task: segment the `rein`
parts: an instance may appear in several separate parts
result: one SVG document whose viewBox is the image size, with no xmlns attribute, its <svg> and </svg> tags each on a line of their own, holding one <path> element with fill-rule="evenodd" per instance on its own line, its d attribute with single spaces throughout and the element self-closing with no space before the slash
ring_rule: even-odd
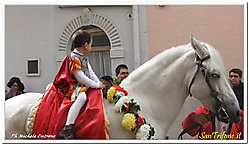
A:
<svg viewBox="0 0 249 145">
<path fill-rule="evenodd" d="M 194 123 L 192 126 L 188 127 L 181 132 L 178 137 L 178 141 L 180 138 L 182 140 L 183 139 L 182 136 L 188 132 L 196 128 L 202 126 L 198 123 Z M 214 132 L 215 130 L 215 117 L 213 113 L 209 113 L 211 114 L 207 114 L 207 116 L 206 116 L 208 120 L 208 121 L 212 121 L 212 128 Z"/>
</svg>

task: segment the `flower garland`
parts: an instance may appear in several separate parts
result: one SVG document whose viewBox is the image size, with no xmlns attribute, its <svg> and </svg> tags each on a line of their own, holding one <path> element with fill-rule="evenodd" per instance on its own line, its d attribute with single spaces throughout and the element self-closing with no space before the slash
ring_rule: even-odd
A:
<svg viewBox="0 0 249 145">
<path fill-rule="evenodd" d="M 115 101 L 115 105 L 114 110 L 117 112 L 125 112 L 125 113 L 121 120 L 121 126 L 125 129 L 129 131 L 134 131 L 132 132 L 136 133 L 136 139 L 145 140 L 151 140 L 155 139 L 154 134 L 155 134 L 155 130 L 154 129 L 150 124 L 146 124 L 145 119 L 138 114 L 138 113 L 140 110 L 140 105 L 133 99 L 127 98 L 128 92 L 123 89 L 119 86 L 115 84 L 114 84 L 107 90 L 106 95 L 107 96 L 106 98 L 109 102 L 110 103 L 114 103 Z"/>
</svg>

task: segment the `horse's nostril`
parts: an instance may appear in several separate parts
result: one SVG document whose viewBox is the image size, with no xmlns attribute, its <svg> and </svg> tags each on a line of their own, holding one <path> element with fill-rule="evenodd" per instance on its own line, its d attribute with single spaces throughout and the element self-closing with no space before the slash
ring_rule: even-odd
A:
<svg viewBox="0 0 249 145">
<path fill-rule="evenodd" d="M 235 118 L 236 118 L 234 122 L 235 123 L 240 123 L 241 119 L 241 116 L 240 111 L 237 111 L 235 115 L 236 115 Z"/>
</svg>

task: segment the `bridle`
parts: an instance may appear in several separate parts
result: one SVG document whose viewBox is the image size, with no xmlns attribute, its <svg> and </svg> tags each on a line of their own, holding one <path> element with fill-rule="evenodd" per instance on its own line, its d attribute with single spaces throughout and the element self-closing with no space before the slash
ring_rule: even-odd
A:
<svg viewBox="0 0 249 145">
<path fill-rule="evenodd" d="M 191 88 L 193 84 L 198 72 L 199 72 L 199 70 L 201 71 L 210 90 L 210 95 L 214 98 L 215 98 L 216 101 L 218 105 L 217 108 L 218 106 L 217 113 L 214 115 L 217 115 L 218 119 L 220 117 L 222 119 L 226 120 L 228 117 L 228 115 L 225 110 L 222 104 L 222 103 L 218 97 L 218 92 L 215 90 L 210 82 L 209 77 L 208 79 L 206 72 L 207 69 L 204 65 L 203 67 L 203 62 L 209 59 L 210 59 L 210 55 L 208 55 L 205 57 L 201 59 L 195 52 L 196 64 L 197 64 L 197 68 L 193 76 L 189 86 L 188 89 L 188 91 L 191 97 L 192 97 Z"/>
<path fill-rule="evenodd" d="M 205 57 L 201 59 L 196 53 L 195 56 L 196 60 L 197 68 L 193 76 L 189 86 L 188 91 L 191 97 L 192 97 L 191 88 L 199 70 L 201 70 L 202 73 L 208 86 L 210 90 L 210 94 L 216 101 L 218 105 L 217 106 L 218 108 L 216 114 L 211 113 L 209 114 L 208 115 L 210 121 L 211 121 L 210 118 L 212 115 L 216 115 L 218 120 L 228 123 L 228 115 L 225 110 L 219 98 L 218 97 L 218 92 L 215 90 L 210 82 L 209 77 L 208 79 L 206 72 L 207 74 L 207 69 L 202 63 L 207 60 L 210 59 L 210 55 L 208 55 Z M 186 133 L 197 127 L 201 126 L 200 124 L 196 123 L 192 124 L 194 125 L 188 127 L 181 132 L 178 137 L 178 141 L 179 139 L 183 139 L 182 136 Z M 214 120 L 211 122 L 214 123 Z"/>
</svg>

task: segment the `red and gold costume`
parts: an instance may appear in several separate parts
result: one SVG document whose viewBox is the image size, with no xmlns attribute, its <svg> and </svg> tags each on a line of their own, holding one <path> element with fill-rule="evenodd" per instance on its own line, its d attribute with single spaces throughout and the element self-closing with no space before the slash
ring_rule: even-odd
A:
<svg viewBox="0 0 249 145">
<path fill-rule="evenodd" d="M 70 70 L 77 69 L 77 67 L 81 67 L 77 59 L 72 59 L 69 54 L 62 62 L 59 70 L 54 80 L 50 85 L 50 86 L 44 94 L 41 101 L 35 116 L 32 133 L 37 136 L 41 135 L 45 135 L 49 136 L 53 135 L 56 136 L 55 138 L 47 138 L 50 139 L 57 139 L 57 135 L 64 125 L 67 119 L 68 111 L 73 103 L 71 100 L 71 96 L 75 89 L 75 84 L 77 84 L 77 80 L 73 77 Z M 103 107 L 102 98 L 102 93 L 100 89 L 96 89 L 88 88 L 83 87 L 81 91 L 85 92 L 86 90 L 87 101 L 81 109 L 79 114 L 75 122 L 75 126 L 79 127 L 76 131 L 75 138 L 80 139 L 106 139 L 105 124 Z"/>
</svg>

